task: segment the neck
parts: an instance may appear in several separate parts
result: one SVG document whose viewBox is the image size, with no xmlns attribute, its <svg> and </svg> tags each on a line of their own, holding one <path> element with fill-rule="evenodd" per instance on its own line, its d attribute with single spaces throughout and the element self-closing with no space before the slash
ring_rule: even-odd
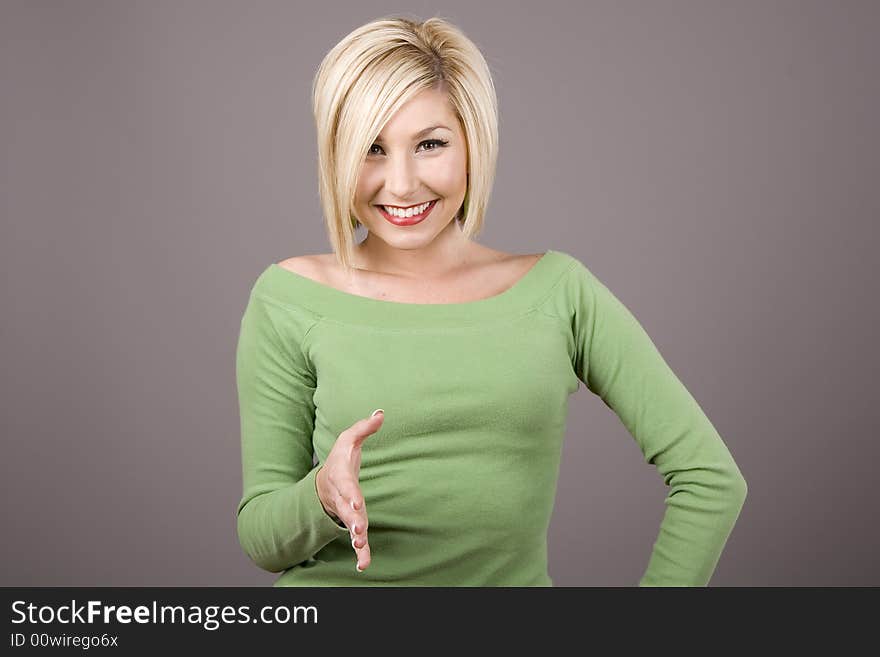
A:
<svg viewBox="0 0 880 657">
<path fill-rule="evenodd" d="M 471 263 L 474 259 L 479 245 L 465 237 L 457 220 L 453 219 L 448 226 L 427 245 L 419 248 L 407 249 L 398 248 L 390 245 L 371 233 L 359 244 L 355 248 L 354 268 L 360 270 L 402 278 L 424 280 L 441 278 Z"/>
</svg>

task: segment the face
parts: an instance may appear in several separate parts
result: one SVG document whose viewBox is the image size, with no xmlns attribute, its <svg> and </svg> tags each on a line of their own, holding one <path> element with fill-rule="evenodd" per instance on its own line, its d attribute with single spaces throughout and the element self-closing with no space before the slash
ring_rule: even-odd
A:
<svg viewBox="0 0 880 657">
<path fill-rule="evenodd" d="M 390 246 L 405 249 L 418 249 L 428 245 L 445 230 L 456 228 L 454 218 L 462 204 L 467 190 L 467 149 L 464 134 L 455 112 L 443 91 L 428 89 L 412 98 L 387 122 L 379 136 L 369 149 L 361 167 L 356 192 L 354 214 L 370 233 L 369 239 L 376 237 Z M 387 206 L 395 206 L 403 216 L 386 215 Z M 422 211 L 423 204 L 433 203 Z"/>
</svg>

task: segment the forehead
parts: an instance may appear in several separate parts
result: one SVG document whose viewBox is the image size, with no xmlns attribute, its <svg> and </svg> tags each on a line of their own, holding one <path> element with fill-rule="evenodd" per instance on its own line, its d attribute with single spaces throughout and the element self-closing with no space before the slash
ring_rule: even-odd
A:
<svg viewBox="0 0 880 657">
<path fill-rule="evenodd" d="M 378 137 L 391 137 L 408 138 L 422 129 L 435 125 L 443 125 L 454 131 L 458 131 L 458 119 L 446 93 L 435 89 L 428 89 L 421 92 L 406 102 L 387 122 Z"/>
</svg>

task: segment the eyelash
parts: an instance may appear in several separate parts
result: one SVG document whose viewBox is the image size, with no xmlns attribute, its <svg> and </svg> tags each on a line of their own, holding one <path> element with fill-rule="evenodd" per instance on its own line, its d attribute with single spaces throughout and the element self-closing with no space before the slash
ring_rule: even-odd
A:
<svg viewBox="0 0 880 657">
<path fill-rule="evenodd" d="M 432 143 L 439 147 L 443 147 L 447 146 L 449 142 L 447 140 L 435 139 L 423 140 L 425 141 L 420 142 L 419 146 L 426 144 Z M 370 148 L 370 152 L 368 152 L 369 156 L 375 154 L 371 152 L 373 147 L 382 148 L 377 144 L 373 144 Z M 438 149 L 436 148 L 428 149 L 428 152 L 433 151 Z"/>
</svg>

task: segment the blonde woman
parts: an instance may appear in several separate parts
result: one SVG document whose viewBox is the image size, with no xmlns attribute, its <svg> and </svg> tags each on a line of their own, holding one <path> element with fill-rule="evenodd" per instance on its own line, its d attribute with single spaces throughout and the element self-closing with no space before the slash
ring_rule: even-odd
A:
<svg viewBox="0 0 880 657">
<path fill-rule="evenodd" d="M 498 153 L 496 94 L 487 64 L 477 47 L 457 28 L 439 17 L 421 22 L 391 16 L 353 30 L 324 57 L 313 83 L 313 104 L 318 136 L 320 195 L 333 253 L 300 255 L 269 265 L 254 283 L 242 320 L 236 362 L 242 438 L 243 495 L 236 511 L 241 548 L 259 568 L 281 573 L 274 586 L 553 586 L 547 570 L 547 530 L 553 509 L 569 396 L 583 383 L 616 413 L 670 488 L 664 517 L 640 586 L 703 586 L 708 583 L 746 497 L 746 483 L 724 442 L 629 310 L 576 258 L 556 249 L 523 255 L 500 252 L 474 242 L 486 214 Z M 356 227 L 364 226 L 367 236 L 356 244 Z"/>
</svg>

